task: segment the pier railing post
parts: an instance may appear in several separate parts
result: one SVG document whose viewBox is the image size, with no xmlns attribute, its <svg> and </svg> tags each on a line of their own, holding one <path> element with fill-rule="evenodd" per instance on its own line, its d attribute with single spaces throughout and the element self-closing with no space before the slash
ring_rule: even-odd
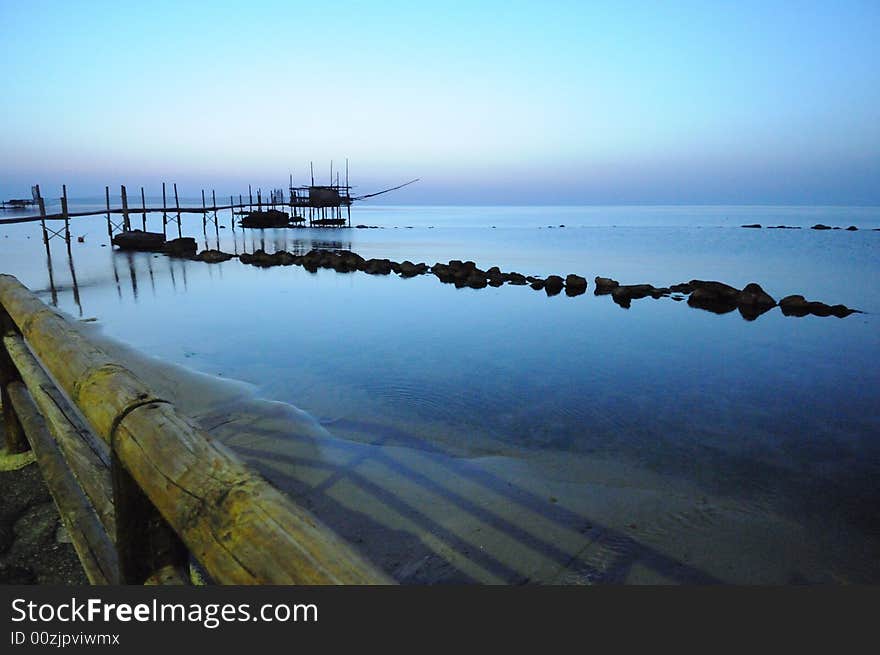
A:
<svg viewBox="0 0 880 655">
<path fill-rule="evenodd" d="M 7 454 L 12 454 L 24 452 L 30 449 L 21 424 L 13 406 L 9 393 L 9 385 L 20 380 L 20 376 L 6 349 L 5 345 L 0 339 L 0 402 L 2 402 L 3 421 L 5 433 L 5 445 Z M 0 332 L 4 336 L 8 334 L 17 334 L 17 327 L 0 304 Z"/>
</svg>

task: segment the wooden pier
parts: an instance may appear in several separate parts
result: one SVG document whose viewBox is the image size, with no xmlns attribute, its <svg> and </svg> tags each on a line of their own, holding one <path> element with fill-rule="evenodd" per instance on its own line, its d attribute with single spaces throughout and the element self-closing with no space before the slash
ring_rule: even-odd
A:
<svg viewBox="0 0 880 655">
<path fill-rule="evenodd" d="M 50 308 L 12 276 L 0 274 L 0 388 L 8 454 L 32 449 L 88 578 L 94 584 L 189 584 L 191 562 L 197 562 L 217 584 L 391 584 L 389 579 L 305 509 L 292 502 L 176 410 L 173 399 L 162 398 L 73 327 L 61 314 Z"/>
<path fill-rule="evenodd" d="M 415 183 L 418 179 L 378 192 L 352 197 L 349 181 L 349 165 L 346 159 L 344 185 L 340 180 L 340 171 L 334 172 L 332 161 L 330 167 L 330 185 L 315 184 L 314 169 L 310 163 L 310 186 L 294 186 L 291 173 L 286 197 L 283 189 L 273 189 L 265 200 L 260 189 L 254 191 L 249 185 L 247 199 L 239 193 L 237 203 L 234 195 L 229 196 L 229 204 L 218 204 L 215 190 L 211 190 L 211 205 L 207 204 L 206 190 L 201 189 L 201 205 L 181 207 L 177 184 L 173 183 L 170 189 L 162 182 L 162 205 L 147 207 L 145 187 L 140 187 L 140 207 L 130 205 L 126 185 L 120 185 L 119 205 L 111 206 L 111 188 L 105 187 L 104 208 L 75 211 L 70 208 L 67 185 L 62 185 L 59 213 L 49 214 L 39 185 L 32 186 L 33 201 L 26 201 L 38 208 L 40 214 L 0 219 L 0 225 L 40 221 L 43 239 L 48 251 L 50 239 L 61 237 L 69 247 L 71 238 L 70 219 L 91 216 L 105 216 L 108 236 L 111 245 L 116 234 L 138 230 L 148 232 L 148 214 L 161 214 L 161 232 L 166 238 L 175 225 L 178 239 L 183 236 L 182 215 L 187 214 L 201 214 L 203 232 L 207 231 L 208 224 L 213 223 L 215 231 L 219 231 L 222 219 L 219 213 L 228 211 L 229 224 L 233 231 L 236 227 L 236 217 L 245 217 L 237 224 L 242 227 L 301 227 L 308 223 L 308 227 L 351 227 L 351 207 L 353 203 L 396 190 Z M 139 228 L 132 228 L 132 215 L 142 217 Z M 64 222 L 63 228 L 50 228 L 51 222 Z M 170 203 L 169 192 L 173 192 L 173 207 Z M 263 217 L 271 220 L 261 221 Z"/>
</svg>

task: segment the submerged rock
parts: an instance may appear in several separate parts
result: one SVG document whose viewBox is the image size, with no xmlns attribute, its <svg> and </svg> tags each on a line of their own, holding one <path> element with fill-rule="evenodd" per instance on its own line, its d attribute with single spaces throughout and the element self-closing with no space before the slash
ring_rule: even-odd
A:
<svg viewBox="0 0 880 655">
<path fill-rule="evenodd" d="M 828 230 L 832 229 L 831 227 L 823 224 L 817 224 L 813 226 L 812 225 L 811 229 L 816 230 Z"/>
<path fill-rule="evenodd" d="M 747 224 L 745 225 L 741 225 L 742 228 L 758 228 L 758 229 L 762 228 L 762 224 Z"/>
</svg>

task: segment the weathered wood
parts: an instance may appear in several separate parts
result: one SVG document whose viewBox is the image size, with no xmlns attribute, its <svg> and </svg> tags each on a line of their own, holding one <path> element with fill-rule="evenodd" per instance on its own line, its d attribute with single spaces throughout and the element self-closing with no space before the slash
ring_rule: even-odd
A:
<svg viewBox="0 0 880 655">
<path fill-rule="evenodd" d="M 103 443 L 96 440 L 26 346 L 20 335 L 10 335 L 3 338 L 3 343 L 35 402 L 46 421 L 51 433 L 59 445 L 71 471 L 91 502 L 108 535 L 115 537 L 115 516 L 113 502 L 113 492 L 110 478 L 109 455 Z"/>
<path fill-rule="evenodd" d="M 105 186 L 106 212 L 107 227 L 108 229 L 108 235 L 111 241 L 112 246 L 113 231 L 113 227 L 111 219 L 111 211 L 109 193 L 109 186 Z"/>
<path fill-rule="evenodd" d="M 122 464 L 118 455 L 114 452 L 111 465 L 114 503 L 116 510 L 116 546 L 119 563 L 119 579 L 122 584 L 143 584 L 152 579 L 160 571 L 164 571 L 165 581 L 183 583 L 189 578 L 186 574 L 188 555 L 186 547 L 163 518 Z"/>
<path fill-rule="evenodd" d="M 4 345 L 0 342 L 0 404 L 2 404 L 3 420 L 5 439 L 5 447 L 7 454 L 14 454 L 28 451 L 29 445 L 24 434 L 23 429 L 10 399 L 8 391 L 8 384 L 21 379 L 17 370 Z M 1 305 L 0 307 L 0 332 L 14 334 L 15 330 L 14 324 Z"/>
<path fill-rule="evenodd" d="M 26 435 L 33 449 L 38 464 L 87 576 L 92 584 L 114 584 L 118 582 L 118 563 L 114 546 L 88 500 L 67 465 L 58 445 L 52 437 L 39 410 L 22 382 L 14 382 L 9 385 L 9 395 L 21 420 Z"/>
<path fill-rule="evenodd" d="M 123 231 L 127 232 L 131 230 L 127 194 L 125 186 L 121 184 L 121 200 L 122 204 L 123 226 Z"/>
<path fill-rule="evenodd" d="M 71 237 L 69 227 L 69 220 L 68 201 L 66 184 L 62 186 L 61 208 L 63 219 L 65 223 L 65 240 L 68 246 L 70 246 Z"/>
<path fill-rule="evenodd" d="M 306 510 L 298 506 L 241 463 L 232 453 L 195 427 L 167 401 L 157 397 L 138 378 L 110 358 L 12 277 L 0 274 L 0 300 L 40 360 L 84 414 L 96 433 L 111 445 L 119 461 L 216 582 L 238 584 L 337 584 L 391 583 L 390 579 L 372 566 Z"/>
<path fill-rule="evenodd" d="M 147 232 L 146 221 L 147 216 L 144 187 L 141 187 L 142 205 L 142 227 L 143 231 Z"/>
</svg>

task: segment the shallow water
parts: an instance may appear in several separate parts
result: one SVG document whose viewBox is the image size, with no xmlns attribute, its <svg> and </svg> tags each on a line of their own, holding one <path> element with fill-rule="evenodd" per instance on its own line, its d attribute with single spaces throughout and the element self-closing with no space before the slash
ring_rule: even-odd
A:
<svg viewBox="0 0 880 655">
<path fill-rule="evenodd" d="M 97 317 L 105 333 L 169 362 L 254 385 L 261 396 L 297 406 L 319 421 L 324 431 L 304 437 L 287 432 L 227 440 L 275 483 L 305 498 L 316 513 L 404 582 L 446 580 L 592 582 L 738 582 L 873 581 L 879 580 L 880 420 L 877 415 L 880 276 L 880 208 L 661 208 L 372 208 L 356 210 L 352 222 L 385 227 L 371 230 L 230 230 L 228 213 L 202 234 L 201 216 L 184 216 L 184 232 L 230 252 L 348 248 L 362 255 L 431 262 L 456 258 L 536 275 L 577 273 L 661 286 L 701 277 L 741 286 L 755 280 L 776 298 L 793 293 L 866 311 L 846 318 L 785 318 L 777 308 L 750 322 L 736 314 L 715 315 L 669 299 L 635 301 L 626 311 L 604 296 L 551 297 L 523 286 L 457 290 L 429 275 L 408 280 L 287 267 L 259 269 L 232 261 L 217 265 L 110 251 L 102 218 L 76 219 L 72 232 L 87 235 L 68 258 L 63 242 L 52 242 L 51 279 L 37 224 L 0 226 L 0 266 L 75 317 Z M 860 231 L 748 230 L 736 226 L 756 222 L 768 225 L 858 225 Z M 295 452 L 307 440 L 308 455 Z"/>
</svg>

